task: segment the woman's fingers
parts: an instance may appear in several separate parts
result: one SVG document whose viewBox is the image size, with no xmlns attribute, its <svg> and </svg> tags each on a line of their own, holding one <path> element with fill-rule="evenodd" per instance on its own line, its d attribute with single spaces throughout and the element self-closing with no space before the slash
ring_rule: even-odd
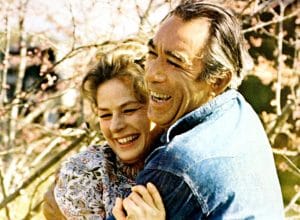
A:
<svg viewBox="0 0 300 220">
<path fill-rule="evenodd" d="M 166 215 L 165 212 L 163 205 L 158 192 L 155 187 L 151 186 L 149 186 L 150 191 L 149 193 L 147 188 L 145 188 L 150 197 L 154 196 L 155 200 L 151 198 L 153 202 L 153 203 L 157 203 L 158 208 L 154 205 L 149 205 L 140 194 L 140 193 L 144 195 L 147 193 L 141 188 L 140 187 L 135 189 L 135 190 L 139 192 L 132 191 L 132 192 L 123 202 L 124 209 L 126 210 L 127 214 L 127 219 L 133 219 L 154 220 L 152 219 L 159 220 L 165 220 Z"/>
<path fill-rule="evenodd" d="M 147 187 L 148 191 L 151 195 L 152 199 L 153 198 L 155 206 L 160 210 L 165 210 L 163 202 L 158 190 L 157 189 L 154 184 L 153 184 L 149 182 L 148 184 L 147 182 Z"/>
<path fill-rule="evenodd" d="M 134 198 L 130 195 L 130 196 L 124 199 L 123 202 L 123 206 L 127 213 L 127 214 L 132 213 L 140 214 L 141 212 L 140 205 L 139 207 L 136 199 L 134 202 Z"/>
<path fill-rule="evenodd" d="M 112 210 L 112 213 L 116 219 L 117 220 L 126 220 L 126 216 L 124 211 L 123 208 L 123 202 L 121 198 L 117 198 L 115 204 L 115 205 Z"/>
<path fill-rule="evenodd" d="M 155 207 L 160 210 L 164 210 L 164 205 L 161 197 L 158 190 L 157 189 L 154 184 L 150 183 L 147 183 L 147 189 L 145 186 L 141 185 L 139 185 L 132 187 L 132 191 L 138 193 L 149 206 L 154 207 Z"/>
<path fill-rule="evenodd" d="M 134 192 L 138 194 L 142 197 L 144 202 L 145 202 L 149 205 L 153 207 L 154 206 L 155 208 L 155 204 L 154 200 L 146 187 L 142 185 L 137 185 L 132 187 L 132 192 Z"/>
<path fill-rule="evenodd" d="M 117 199 L 115 206 L 113 209 L 113 214 L 117 220 L 135 220 L 139 219 L 148 220 L 165 220 L 166 216 L 164 207 L 163 202 L 157 189 L 152 183 L 148 183 L 146 187 L 141 185 L 134 186 L 131 193 L 128 197 L 123 200 Z M 126 215 L 124 210 L 122 208 L 126 209 Z"/>
<path fill-rule="evenodd" d="M 141 214 L 147 211 L 151 210 L 151 206 L 147 203 L 144 200 L 141 196 L 141 195 L 135 192 L 132 192 L 126 199 L 127 204 L 131 205 L 129 206 L 125 208 L 125 205 L 124 206 L 125 210 L 126 208 L 127 213 L 134 211 L 136 213 Z"/>
</svg>

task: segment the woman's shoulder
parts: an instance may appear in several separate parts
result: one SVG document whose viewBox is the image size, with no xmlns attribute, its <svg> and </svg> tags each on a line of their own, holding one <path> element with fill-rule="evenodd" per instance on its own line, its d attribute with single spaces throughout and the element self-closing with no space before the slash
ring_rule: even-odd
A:
<svg viewBox="0 0 300 220">
<path fill-rule="evenodd" d="M 109 163 L 114 161 L 115 159 L 115 155 L 109 146 L 106 143 L 102 145 L 93 145 L 89 146 L 84 150 L 70 157 L 65 161 L 63 162 L 61 166 L 61 170 L 64 169 L 68 169 L 72 170 L 76 169 L 87 170 L 93 170 L 102 166 L 103 166 L 103 163 Z"/>
<path fill-rule="evenodd" d="M 105 169 L 106 158 L 103 152 L 107 145 L 94 145 L 88 147 L 84 150 L 72 156 L 65 161 L 60 168 L 54 191 L 55 199 L 62 213 L 68 218 L 72 219 L 76 216 L 83 216 L 79 219 L 89 219 L 104 219 L 106 212 L 104 202 L 103 192 L 106 188 L 103 184 L 103 179 L 107 172 Z"/>
</svg>

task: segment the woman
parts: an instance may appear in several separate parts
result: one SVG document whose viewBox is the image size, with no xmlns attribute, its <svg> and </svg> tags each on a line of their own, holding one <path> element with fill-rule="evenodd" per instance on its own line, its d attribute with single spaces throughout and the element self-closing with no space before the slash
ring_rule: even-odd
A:
<svg viewBox="0 0 300 220">
<path fill-rule="evenodd" d="M 155 140 L 158 133 L 156 131 L 150 134 L 150 122 L 147 116 L 147 95 L 144 88 L 143 79 L 143 68 L 128 56 L 103 56 L 95 67 L 90 70 L 83 80 L 81 87 L 83 95 L 90 101 L 95 112 L 99 118 L 100 128 L 107 142 L 102 146 L 91 146 L 86 150 L 75 155 L 62 164 L 54 190 L 54 194 L 55 200 L 64 217 L 68 219 L 104 219 L 112 215 L 112 209 L 117 197 L 123 197 L 129 194 L 138 171 L 143 167 L 143 163 L 145 158 L 155 145 Z M 165 215 L 162 203 L 157 191 L 153 185 L 148 184 L 147 190 L 134 189 L 129 197 L 142 200 L 139 204 L 141 208 L 146 207 L 151 209 L 151 215 L 159 216 L 163 220 Z M 52 218 L 46 216 L 48 220 Z M 130 206 L 128 210 L 130 213 Z"/>
</svg>

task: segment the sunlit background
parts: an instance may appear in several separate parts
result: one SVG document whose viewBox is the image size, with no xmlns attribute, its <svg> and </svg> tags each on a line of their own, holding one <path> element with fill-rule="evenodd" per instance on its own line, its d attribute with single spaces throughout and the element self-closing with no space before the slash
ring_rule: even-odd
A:
<svg viewBox="0 0 300 220">
<path fill-rule="evenodd" d="M 131 50 L 138 54 L 145 52 L 144 45 L 153 34 L 162 18 L 181 1 L 178 0 L 7 0 L 0 0 L 0 169 L 0 219 L 44 219 L 41 213 L 42 196 L 54 179 L 55 172 L 64 158 L 79 151 L 90 144 L 103 141 L 96 122 L 87 104 L 82 99 L 78 90 L 80 82 L 91 61 L 102 54 L 118 50 Z M 300 85 L 300 3 L 296 0 L 252 0 L 246 1 L 214 0 L 232 9 L 240 20 L 250 53 L 254 61 L 254 68 L 245 78 L 240 90 L 258 113 L 264 125 L 272 146 L 284 198 L 286 219 L 300 219 L 300 134 Z"/>
</svg>

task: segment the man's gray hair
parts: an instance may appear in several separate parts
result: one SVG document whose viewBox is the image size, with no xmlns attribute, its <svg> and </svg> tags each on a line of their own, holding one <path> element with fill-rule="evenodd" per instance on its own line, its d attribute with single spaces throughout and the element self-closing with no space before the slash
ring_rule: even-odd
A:
<svg viewBox="0 0 300 220">
<path fill-rule="evenodd" d="M 205 54 L 200 54 L 203 58 L 204 65 L 203 71 L 199 75 L 199 79 L 209 80 L 215 78 L 222 78 L 222 76 L 226 71 L 230 71 L 232 75 L 232 79 L 229 86 L 235 88 L 240 84 L 245 73 L 251 69 L 253 65 L 252 60 L 245 47 L 244 40 L 239 23 L 235 17 L 231 12 L 220 5 L 208 2 L 209 1 L 196 1 L 188 0 L 176 7 L 169 15 L 175 15 L 181 18 L 185 21 L 189 21 L 196 18 L 206 18 L 210 23 L 210 34 L 205 50 L 204 48 Z"/>
</svg>

